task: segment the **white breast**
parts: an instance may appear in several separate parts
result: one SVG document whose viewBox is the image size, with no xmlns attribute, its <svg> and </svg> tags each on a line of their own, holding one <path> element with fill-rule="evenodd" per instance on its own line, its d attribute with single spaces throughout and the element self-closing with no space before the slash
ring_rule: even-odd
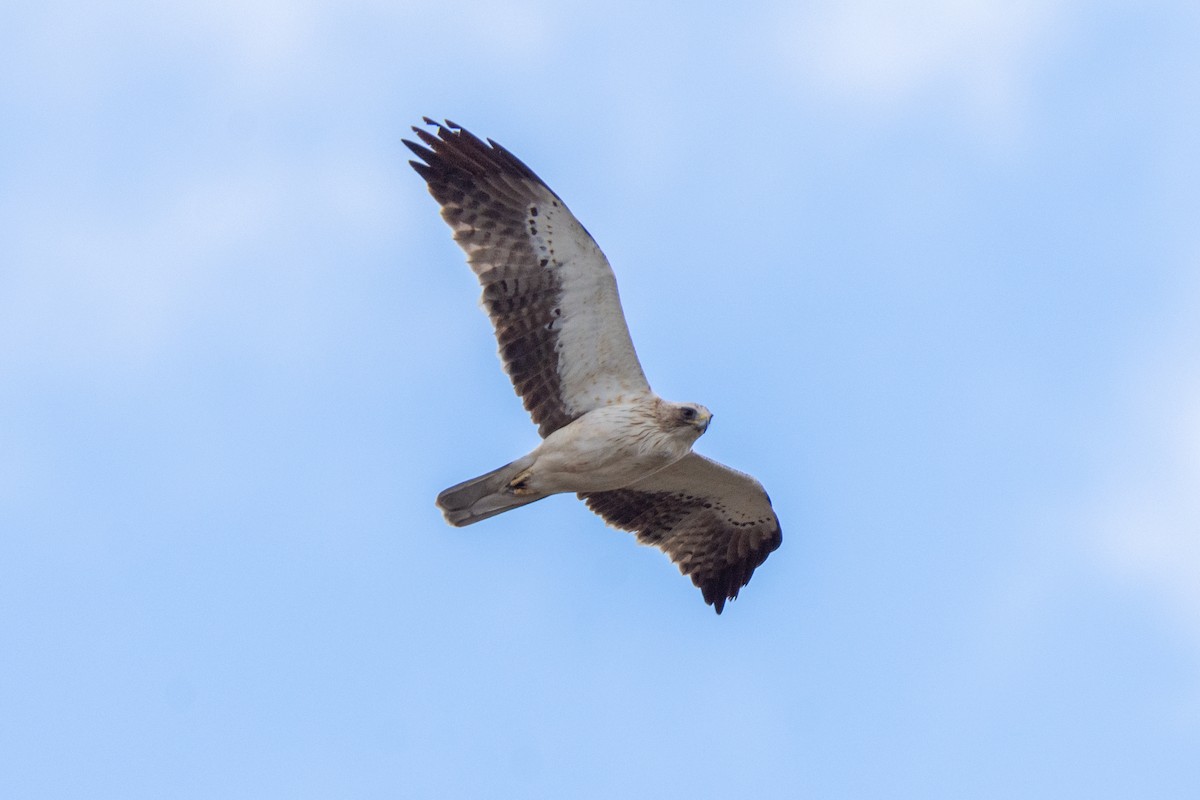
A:
<svg viewBox="0 0 1200 800">
<path fill-rule="evenodd" d="M 684 430 L 664 432 L 654 417 L 652 403 L 643 401 L 602 407 L 592 411 L 548 436 L 534 454 L 536 458 L 529 481 L 530 487 L 541 492 L 578 492 L 603 491 L 624 487 L 673 463 L 689 453 L 693 439 Z"/>
</svg>

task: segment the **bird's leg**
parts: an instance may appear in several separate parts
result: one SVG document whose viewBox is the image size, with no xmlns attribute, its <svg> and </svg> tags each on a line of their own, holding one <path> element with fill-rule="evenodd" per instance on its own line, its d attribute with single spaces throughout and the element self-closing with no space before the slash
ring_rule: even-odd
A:
<svg viewBox="0 0 1200 800">
<path fill-rule="evenodd" d="M 533 493 L 528 486 L 528 481 L 532 474 L 532 469 L 528 468 L 519 473 L 509 481 L 507 488 L 508 492 L 516 496 L 526 496 Z"/>
</svg>

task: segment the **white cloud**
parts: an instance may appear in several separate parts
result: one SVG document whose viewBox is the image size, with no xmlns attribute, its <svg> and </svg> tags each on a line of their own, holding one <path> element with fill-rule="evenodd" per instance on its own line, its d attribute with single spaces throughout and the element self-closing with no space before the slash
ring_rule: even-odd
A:
<svg viewBox="0 0 1200 800">
<path fill-rule="evenodd" d="M 115 362 L 140 361 L 171 340 L 170 329 L 182 321 L 187 298 L 197 296 L 206 264 L 212 264 L 218 252 L 229 249 L 263 224 L 263 217 L 277 202 L 262 183 L 248 178 L 239 182 L 216 180 L 203 185 L 180 187 L 172 202 L 143 217 L 125 217 L 110 210 L 51 217 L 31 216 L 21 227 L 24 246 L 18 248 L 15 268 L 6 281 L 9 288 L 2 326 L 8 359 L 67 364 L 92 363 L 115 367 Z"/>
<path fill-rule="evenodd" d="M 221 293 L 255 279 L 276 283 L 281 296 L 298 291 L 298 272 L 313 265 L 297 264 L 296 234 L 315 223 L 359 240 L 387 236 L 404 222 L 396 212 L 399 197 L 371 162 L 321 161 L 301 169 L 242 163 L 216 174 L 191 174 L 169 187 L 158 187 L 154 193 L 168 199 L 158 208 L 136 210 L 117 201 L 105 208 L 71 209 L 56 215 L 46 211 L 57 203 L 54 195 L 36 199 L 14 222 L 15 239 L 10 245 L 15 258 L 0 283 L 0 359 L 7 363 L 104 371 L 141 367 L 168 352 L 185 330 L 215 304 L 229 302 Z M 255 316 L 267 320 L 282 311 L 275 306 L 261 308 Z M 321 261 L 320 269 L 334 269 Z"/>
<path fill-rule="evenodd" d="M 433 28 L 444 41 L 444 28 L 453 28 L 462 48 L 510 61 L 537 59 L 548 45 L 552 33 L 551 14 L 558 7 L 540 0 L 469 0 L 456 4 L 450 15 L 445 4 L 434 0 L 354 0 L 340 3 L 317 0 L 256 0 L 248 3 L 231 0 L 193 0 L 189 3 L 172 3 L 170 16 L 162 19 L 160 25 L 175 35 L 225 43 L 228 58 L 252 77 L 263 79 L 289 76 L 292 71 L 312 68 L 312 58 L 322 58 L 321 70 L 336 68 L 337 51 L 348 46 L 339 35 L 347 24 L 412 29 Z"/>
<path fill-rule="evenodd" d="M 288 3 L 259 0 L 242 4 L 222 2 L 185 2 L 166 4 L 134 0 L 103 4 L 61 3 L 57 6 L 31 5 L 8 22 L 11 39 L 8 44 L 12 95 L 32 104 L 44 105 L 62 101 L 83 102 L 97 98 L 128 77 L 135 65 L 148 70 L 159 69 L 163 60 L 225 66 L 246 81 L 261 81 L 298 61 L 314 33 L 316 13 L 312 3 Z"/>
<path fill-rule="evenodd" d="M 1061 0 L 849 0 L 803 5 L 780 26 L 784 59 L 802 85 L 831 101 L 863 105 L 876 110 L 892 110 L 931 90 L 953 95 L 979 123 L 991 126 L 1016 124 L 1030 76 L 1050 35 L 1055 32 L 1064 4 Z"/>
<path fill-rule="evenodd" d="M 322 119 L 319 132 L 300 125 L 293 139 L 280 122 L 292 93 L 277 84 L 299 85 L 295 71 L 335 70 L 339 60 L 319 48 L 341 43 L 319 24 L 328 7 L 316 2 L 186 2 L 163 6 L 135 0 L 122 3 L 22 10 L 10 20 L 8 57 L 20 70 L 0 79 L 3 107 L 17 123 L 5 133 L 14 140 L 13 170 L 0 190 L 0 256 L 0 360 L 8 370 L 17 365 L 45 369 L 79 368 L 95 372 L 139 366 L 161 355 L 231 281 L 236 287 L 248 253 L 286 252 L 299 232 L 322 226 L 331 238 L 392 236 L 405 221 L 395 210 L 403 195 L 393 183 L 402 150 L 396 141 L 377 140 L 356 127 Z M 298 292 L 294 261 L 263 259 L 254 267 L 266 276 L 274 268 L 280 286 Z M 245 141 L 232 139 L 230 125 L 248 130 Z M 201 88 L 181 76 L 204 75 Z"/>
<path fill-rule="evenodd" d="M 1088 526 L 1096 532 L 1097 551 L 1103 568 L 1124 586 L 1146 593 L 1175 620 L 1194 643 L 1200 646 L 1200 320 L 1193 314 L 1200 296 L 1200 286 L 1180 294 L 1182 311 L 1150 362 L 1132 370 L 1125 385 L 1134 387 L 1133 416 L 1127 436 L 1130 442 L 1121 453 L 1107 487 L 1094 500 Z"/>
<path fill-rule="evenodd" d="M 354 30 L 388 29 L 395 32 L 395 48 L 407 56 L 429 50 L 424 59 L 431 69 L 440 69 L 438 58 L 456 59 L 457 54 L 433 49 L 453 31 L 456 46 L 474 55 L 530 63 L 545 58 L 559 14 L 558 6 L 539 0 L 463 0 L 450 15 L 438 0 L 350 0 L 340 3 L 323 0 L 182 0 L 172 3 L 132 0 L 95 4 L 53 1 L 49 4 L 29 4 L 5 16 L 5 30 L 0 31 L 0 66 L 9 68 L 0 76 L 0 88 L 32 105 L 57 100 L 85 101 L 125 78 L 134 63 L 153 71 L 166 62 L 203 68 L 221 79 L 225 89 L 249 94 L 285 92 L 296 80 L 315 81 L 330 72 L 355 67 Z"/>
</svg>

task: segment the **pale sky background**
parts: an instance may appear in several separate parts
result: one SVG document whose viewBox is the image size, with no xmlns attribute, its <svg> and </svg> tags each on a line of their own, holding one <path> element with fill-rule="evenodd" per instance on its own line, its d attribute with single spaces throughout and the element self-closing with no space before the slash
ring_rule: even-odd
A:
<svg viewBox="0 0 1200 800">
<path fill-rule="evenodd" d="M 1200 8 L 1194 2 L 931 0 L 734 4 L 496 2 L 10 2 L 0 12 L 0 796 L 7 798 L 619 798 L 1200 798 Z M 785 542 L 720 618 L 666 559 L 561 496 L 462 531 L 446 527 L 432 503 L 437 491 L 530 450 L 537 438 L 500 368 L 475 283 L 399 141 L 423 114 L 453 119 L 515 151 L 569 203 L 613 261 L 641 361 L 661 395 L 708 404 L 716 419 L 698 449 L 761 478 L 782 520 Z"/>
</svg>

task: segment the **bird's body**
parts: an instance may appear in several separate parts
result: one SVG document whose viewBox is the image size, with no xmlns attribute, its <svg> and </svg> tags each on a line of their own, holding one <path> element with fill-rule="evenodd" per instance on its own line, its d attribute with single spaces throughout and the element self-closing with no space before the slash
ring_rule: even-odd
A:
<svg viewBox="0 0 1200 800">
<path fill-rule="evenodd" d="M 553 432 L 533 451 L 527 484 L 531 491 L 546 493 L 601 491 L 623 488 L 668 466 L 688 454 L 707 424 L 708 416 L 697 417 L 703 424 L 694 425 L 678 422 L 678 408 L 658 398 L 648 398 L 643 401 L 609 405 L 590 411 L 568 425 Z M 612 431 L 620 431 L 619 436 L 612 436 Z"/>
<path fill-rule="evenodd" d="M 707 427 L 712 415 L 699 404 L 666 402 L 652 391 L 639 363 L 622 314 L 615 279 L 603 253 L 563 203 L 531 170 L 495 142 L 485 143 L 451 123 L 436 125 L 438 136 L 414 127 L 425 146 L 405 141 L 422 162 L 410 162 L 427 183 L 483 287 L 483 303 L 495 327 L 503 363 L 544 439 L 534 450 L 516 461 L 441 492 L 437 501 L 451 525 L 469 525 L 556 493 L 574 492 L 612 525 L 636 532 L 640 541 L 662 548 L 720 612 L 781 540 L 779 525 L 765 492 L 755 479 L 693 453 L 691 447 Z"/>
<path fill-rule="evenodd" d="M 698 406 L 671 404 L 652 396 L 597 408 L 549 434 L 531 453 L 504 467 L 442 492 L 437 503 L 454 525 L 465 525 L 552 494 L 606 491 L 624 488 L 677 462 L 691 451 L 691 446 L 706 428 L 712 414 Z M 486 494 L 480 494 L 472 488 L 487 486 Z M 681 418 L 685 410 L 693 413 L 685 420 Z"/>
</svg>

